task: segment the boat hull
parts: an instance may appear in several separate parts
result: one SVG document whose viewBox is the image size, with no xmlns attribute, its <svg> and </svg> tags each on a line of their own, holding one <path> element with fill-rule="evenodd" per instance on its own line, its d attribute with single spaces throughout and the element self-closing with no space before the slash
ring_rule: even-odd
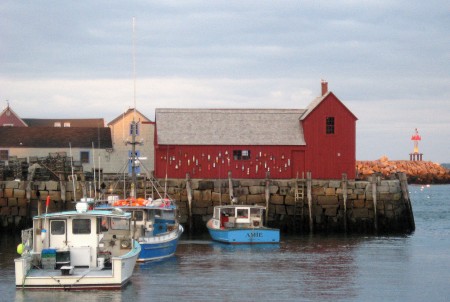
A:
<svg viewBox="0 0 450 302">
<path fill-rule="evenodd" d="M 240 243 L 247 244 L 272 243 L 279 243 L 280 239 L 280 233 L 278 229 L 268 228 L 264 227 L 258 228 L 244 228 L 222 229 L 216 229 L 211 227 L 210 223 L 208 223 L 207 227 L 210 235 L 214 241 L 223 242 L 223 243 L 240 244 Z"/>
<path fill-rule="evenodd" d="M 173 256 L 175 254 L 178 243 L 180 237 L 183 232 L 183 228 L 180 224 L 177 230 L 165 235 L 160 235 L 153 237 L 146 237 L 140 238 L 139 242 L 142 248 L 137 262 L 143 262 L 159 260 Z"/>
</svg>

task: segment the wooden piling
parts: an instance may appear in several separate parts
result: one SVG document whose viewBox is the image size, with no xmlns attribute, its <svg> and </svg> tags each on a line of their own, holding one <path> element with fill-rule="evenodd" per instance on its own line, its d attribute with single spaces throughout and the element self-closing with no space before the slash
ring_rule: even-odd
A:
<svg viewBox="0 0 450 302">
<path fill-rule="evenodd" d="M 232 205 L 233 201 L 232 203 L 234 196 L 233 186 L 232 177 L 232 173 L 230 170 L 228 173 L 228 180 L 229 192 L 230 202 Z"/>
<path fill-rule="evenodd" d="M 378 230 L 377 208 L 377 177 L 374 173 L 371 178 L 372 194 L 373 203 L 374 213 L 374 229 L 376 233 Z"/>
<path fill-rule="evenodd" d="M 27 200 L 26 209 L 26 220 L 28 226 L 28 222 L 31 221 L 31 205 L 32 187 L 32 181 L 30 180 L 28 181 L 26 181 L 26 202 Z"/>
<path fill-rule="evenodd" d="M 186 187 L 188 202 L 188 211 L 189 229 L 190 233 L 192 230 L 193 223 L 192 216 L 192 198 L 191 181 L 190 174 L 188 173 L 186 173 Z"/>
<path fill-rule="evenodd" d="M 342 183 L 343 197 L 344 213 L 344 217 L 343 221 L 344 225 L 344 231 L 347 232 L 347 194 L 347 175 L 348 174 L 344 173 L 342 175 Z"/>
<path fill-rule="evenodd" d="M 307 172 L 307 194 L 309 213 L 309 227 L 311 234 L 314 230 L 313 227 L 313 223 L 312 206 L 313 208 L 312 201 L 312 181 L 311 172 Z"/>
<path fill-rule="evenodd" d="M 266 172 L 265 187 L 265 193 L 266 207 L 265 218 L 266 224 L 268 221 L 269 210 L 270 192 L 270 179 L 269 181 L 270 176 L 270 172 Z"/>
<path fill-rule="evenodd" d="M 67 210 L 66 205 L 66 183 L 64 179 L 64 174 L 60 174 L 60 184 L 61 202 L 62 202 L 61 209 L 63 211 Z"/>
</svg>

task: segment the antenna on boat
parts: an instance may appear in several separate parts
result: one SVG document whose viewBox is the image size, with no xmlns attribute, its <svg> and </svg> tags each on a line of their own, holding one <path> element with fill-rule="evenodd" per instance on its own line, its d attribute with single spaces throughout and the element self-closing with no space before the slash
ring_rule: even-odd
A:
<svg viewBox="0 0 450 302">
<path fill-rule="evenodd" d="M 96 177 L 95 160 L 95 149 L 94 142 L 92 142 L 92 152 L 93 168 L 93 172 L 94 188 L 94 199 L 96 196 Z M 90 192 L 90 197 L 92 197 L 91 193 Z"/>
<path fill-rule="evenodd" d="M 135 49 L 135 17 L 133 17 L 133 34 L 132 38 L 133 46 L 133 54 L 132 59 L 133 57 L 133 88 L 134 94 L 133 92 L 134 98 L 134 110 L 133 121 L 137 120 L 136 119 L 136 68 Z"/>
<path fill-rule="evenodd" d="M 73 192 L 73 196 L 75 202 L 76 200 L 76 193 L 75 180 L 74 175 L 73 160 L 72 153 L 71 142 L 69 142 L 69 147 L 71 162 L 71 172 L 72 176 Z"/>
<path fill-rule="evenodd" d="M 165 181 L 164 194 L 164 198 L 168 198 L 167 193 L 167 186 L 168 172 L 168 168 L 169 156 L 168 158 L 169 152 L 168 153 L 169 149 L 168 145 L 167 144 L 166 157 L 166 166 Z"/>
<path fill-rule="evenodd" d="M 133 111 L 132 132 L 132 139 L 131 146 L 132 144 L 131 159 L 131 165 L 132 179 L 130 195 L 131 199 L 136 197 L 135 190 L 137 189 L 135 188 L 136 182 L 136 169 L 135 165 L 136 159 L 136 127 L 137 129 L 136 120 L 136 75 L 135 52 L 135 18 L 133 17 L 132 21 L 133 31 L 132 39 L 133 45 L 133 51 L 132 55 L 133 63 L 133 93 L 134 107 Z"/>
</svg>

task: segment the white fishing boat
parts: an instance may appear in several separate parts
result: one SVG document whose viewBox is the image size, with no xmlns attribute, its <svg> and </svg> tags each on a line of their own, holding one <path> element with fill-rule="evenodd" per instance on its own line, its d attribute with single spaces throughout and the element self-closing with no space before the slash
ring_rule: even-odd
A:
<svg viewBox="0 0 450 302">
<path fill-rule="evenodd" d="M 76 205 L 76 211 L 68 211 L 38 215 L 33 218 L 33 227 L 22 231 L 22 243 L 18 246 L 17 251 L 22 257 L 15 259 L 15 283 L 17 289 L 77 290 L 100 289 L 120 289 L 130 280 L 139 254 L 141 250 L 139 243 L 132 238 L 132 232 L 131 214 L 119 210 L 92 210 L 90 205 L 86 202 L 81 202 Z"/>
</svg>

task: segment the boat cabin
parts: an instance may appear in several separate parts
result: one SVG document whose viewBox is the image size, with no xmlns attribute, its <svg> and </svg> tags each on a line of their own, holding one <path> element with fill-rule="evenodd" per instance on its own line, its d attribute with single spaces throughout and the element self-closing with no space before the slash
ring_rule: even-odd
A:
<svg viewBox="0 0 450 302">
<path fill-rule="evenodd" d="M 258 228 L 264 226 L 265 207 L 259 206 L 255 206 L 237 205 L 235 206 L 231 205 L 229 206 L 219 206 L 215 207 L 214 212 L 214 224 L 220 226 L 221 229 L 226 228 Z"/>
<path fill-rule="evenodd" d="M 129 252 L 132 247 L 130 232 L 130 214 L 124 213 L 119 213 L 115 214 L 110 211 L 102 211 L 92 210 L 84 215 L 76 211 L 70 211 L 62 213 L 48 214 L 35 217 L 33 221 L 33 232 L 36 234 L 32 249 L 37 252 L 41 251 L 40 260 L 37 256 L 35 261 L 40 263 L 46 268 L 60 267 L 69 263 L 73 267 L 86 267 L 91 268 L 105 265 L 106 268 L 110 263 L 111 257 L 115 257 L 123 255 Z M 55 263 L 45 263 L 46 258 L 54 258 L 45 256 L 48 254 L 55 254 Z"/>
</svg>

